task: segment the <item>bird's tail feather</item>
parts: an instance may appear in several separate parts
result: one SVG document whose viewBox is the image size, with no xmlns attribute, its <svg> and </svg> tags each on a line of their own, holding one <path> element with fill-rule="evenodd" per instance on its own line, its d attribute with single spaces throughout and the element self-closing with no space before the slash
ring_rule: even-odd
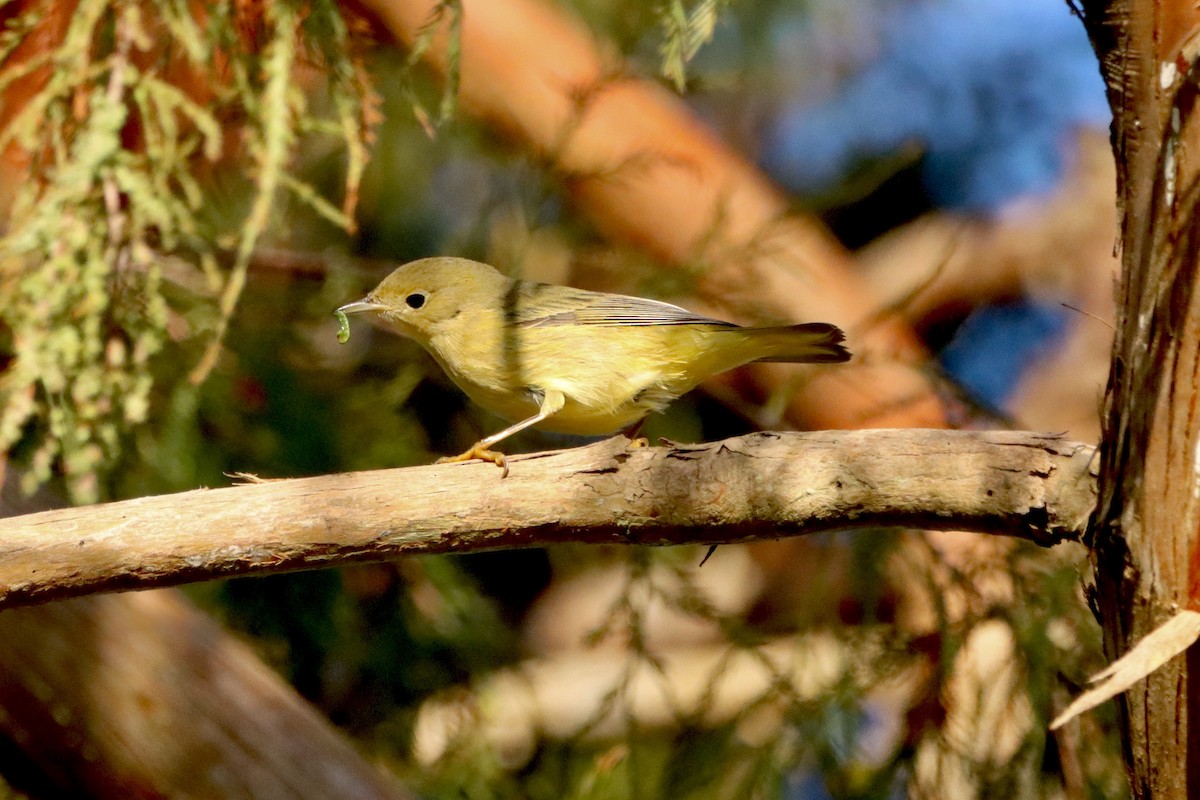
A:
<svg viewBox="0 0 1200 800">
<path fill-rule="evenodd" d="M 766 354 L 755 360 L 766 362 L 830 363 L 848 362 L 852 355 L 842 344 L 845 338 L 843 331 L 835 325 L 827 323 L 806 323 L 789 326 L 747 329 Z"/>
</svg>

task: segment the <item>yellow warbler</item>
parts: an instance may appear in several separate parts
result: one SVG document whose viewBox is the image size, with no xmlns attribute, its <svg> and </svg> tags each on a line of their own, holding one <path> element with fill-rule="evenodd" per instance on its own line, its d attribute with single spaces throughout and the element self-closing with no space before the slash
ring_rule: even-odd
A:
<svg viewBox="0 0 1200 800">
<path fill-rule="evenodd" d="M 511 279 L 486 264 L 459 258 L 437 257 L 410 262 L 396 269 L 363 299 L 338 308 L 342 340 L 348 333 L 345 314 L 370 313 L 377 324 L 422 344 L 460 389 L 479 405 L 516 423 L 477 443 L 465 453 L 441 461 L 489 460 L 509 471 L 504 455 L 489 448 L 516 432 L 532 426 L 558 432 L 591 435 L 608 434 L 634 425 L 713 375 L 753 361 L 832 363 L 849 360 L 841 329 L 826 323 L 751 328 L 708 318 L 664 302 Z"/>
</svg>

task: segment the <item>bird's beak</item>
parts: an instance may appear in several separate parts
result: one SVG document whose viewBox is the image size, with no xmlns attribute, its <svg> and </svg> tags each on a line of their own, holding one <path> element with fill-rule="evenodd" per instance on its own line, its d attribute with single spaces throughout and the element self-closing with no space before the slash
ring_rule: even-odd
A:
<svg viewBox="0 0 1200 800">
<path fill-rule="evenodd" d="M 369 297 L 360 300 L 345 304 L 337 309 L 338 312 L 345 314 L 354 314 L 368 312 L 378 312 L 386 306 L 372 301 Z"/>
</svg>

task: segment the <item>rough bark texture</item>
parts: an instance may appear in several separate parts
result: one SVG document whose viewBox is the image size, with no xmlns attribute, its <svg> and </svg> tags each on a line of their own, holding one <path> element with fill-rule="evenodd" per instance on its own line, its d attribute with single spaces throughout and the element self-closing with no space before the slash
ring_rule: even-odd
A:
<svg viewBox="0 0 1200 800">
<path fill-rule="evenodd" d="M 1118 322 L 1105 411 L 1100 497 L 1094 527 L 1097 581 L 1095 599 L 1110 657 L 1118 657 L 1181 608 L 1195 608 L 1200 578 L 1200 418 L 1196 414 L 1200 384 L 1200 300 L 1194 291 L 1200 242 L 1196 225 L 1200 143 L 1194 63 L 1200 12 L 1190 0 L 1110 1 L 1081 2 L 1087 28 L 1101 61 L 1114 113 L 1113 144 L 1117 162 L 1123 274 L 1117 299 Z M 1198 699 L 1200 662 L 1195 647 L 1131 689 L 1122 702 L 1127 754 L 1134 796 L 1159 800 L 1200 796 L 1199 736 L 1189 731 L 1188 716 Z"/>
<path fill-rule="evenodd" d="M 1095 501 L 1092 448 L 1045 434 L 880 430 L 876 431 L 753 434 L 707 445 L 635 448 L 622 436 L 584 448 L 514 458 L 509 478 L 489 463 L 441 465 L 270 482 L 53 511 L 0 521 L 0 604 L 12 605 L 95 592 L 177 584 L 192 580 L 328 566 L 422 552 L 459 552 L 571 541 L 658 544 L 733 542 L 849 527 L 888 525 L 1009 534 L 1048 544 L 1080 536 Z"/>
</svg>

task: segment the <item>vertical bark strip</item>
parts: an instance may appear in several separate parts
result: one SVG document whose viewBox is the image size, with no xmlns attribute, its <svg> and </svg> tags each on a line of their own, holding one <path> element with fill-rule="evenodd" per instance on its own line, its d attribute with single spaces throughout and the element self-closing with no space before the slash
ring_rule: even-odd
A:
<svg viewBox="0 0 1200 800">
<path fill-rule="evenodd" d="M 1194 587 L 1200 584 L 1200 423 L 1195 410 L 1200 398 L 1200 300 L 1194 290 L 1200 245 L 1196 222 L 1200 192 L 1200 121 L 1196 120 L 1197 96 L 1191 43 L 1200 28 L 1200 14 L 1190 0 L 1155 0 L 1151 2 L 1083 0 L 1083 19 L 1101 62 L 1114 114 L 1112 137 L 1118 168 L 1118 195 L 1121 212 L 1122 279 L 1117 294 L 1118 327 L 1105 406 L 1099 503 L 1092 531 L 1096 564 L 1096 604 L 1110 658 L 1120 656 L 1179 608 L 1196 608 Z M 1189 752 L 1188 709 L 1200 693 L 1194 653 L 1173 660 L 1127 693 L 1122 702 L 1126 754 L 1135 798 L 1184 798 L 1200 794 L 1196 752 Z"/>
</svg>

